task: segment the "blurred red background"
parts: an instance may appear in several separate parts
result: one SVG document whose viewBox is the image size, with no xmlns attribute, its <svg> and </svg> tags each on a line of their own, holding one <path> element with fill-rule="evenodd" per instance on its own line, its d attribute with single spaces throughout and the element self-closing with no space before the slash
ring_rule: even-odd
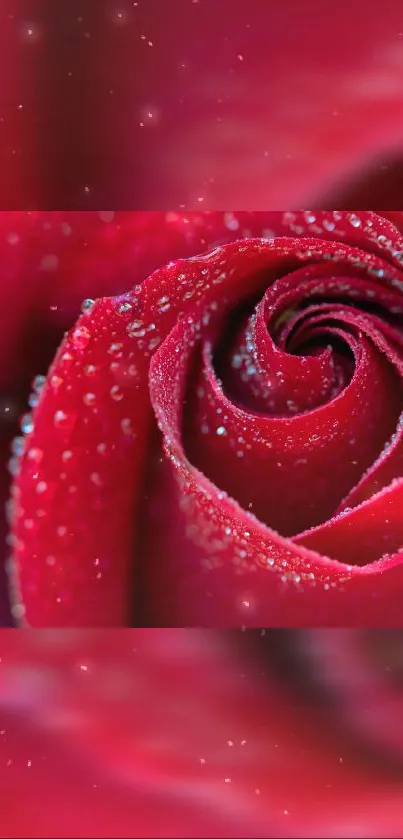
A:
<svg viewBox="0 0 403 839">
<path fill-rule="evenodd" d="M 327 837 L 337 839 L 402 836 L 402 637 L 390 632 L 363 633 L 349 630 L 289 632 L 173 630 L 20 631 L 3 631 L 0 638 L 0 796 L 2 836 L 61 837 L 124 836 L 131 837 Z"/>
<path fill-rule="evenodd" d="M 364 0 L 330 6 L 317 0 L 281 2 L 217 0 L 74 0 L 63 4 L 48 0 L 4 0 L 1 7 L 0 144 L 0 203 L 3 208 L 80 208 L 223 209 L 227 207 L 269 209 L 300 207 L 400 208 L 403 177 L 403 27 L 398 0 L 386 0 L 381 5 Z"/>
</svg>

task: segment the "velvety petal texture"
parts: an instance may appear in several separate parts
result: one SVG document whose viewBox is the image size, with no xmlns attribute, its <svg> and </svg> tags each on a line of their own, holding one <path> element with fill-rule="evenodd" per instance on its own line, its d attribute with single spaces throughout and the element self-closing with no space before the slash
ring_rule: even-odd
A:
<svg viewBox="0 0 403 839">
<path fill-rule="evenodd" d="M 373 213 L 300 211 L 272 215 L 276 236 L 271 235 L 270 213 L 265 214 L 269 232 L 218 245 L 204 254 L 172 262 L 119 297 L 85 300 L 79 322 L 68 332 L 45 381 L 37 383 L 39 401 L 32 418 L 25 418 L 26 437 L 13 491 L 13 562 L 10 569 L 16 617 L 41 626 L 105 625 L 204 626 L 399 625 L 401 618 L 403 525 L 400 513 L 403 497 L 402 451 L 403 373 L 403 237 L 392 221 Z"/>
</svg>

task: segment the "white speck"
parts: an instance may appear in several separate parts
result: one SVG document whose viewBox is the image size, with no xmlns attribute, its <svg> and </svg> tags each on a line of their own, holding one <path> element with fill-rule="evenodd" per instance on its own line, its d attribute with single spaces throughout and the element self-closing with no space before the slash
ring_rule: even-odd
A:
<svg viewBox="0 0 403 839">
<path fill-rule="evenodd" d="M 61 424 L 67 419 L 67 415 L 62 411 L 60 410 L 55 413 L 54 419 L 56 425 L 60 425 Z"/>
<path fill-rule="evenodd" d="M 227 212 L 225 213 L 224 214 L 224 223 L 227 228 L 228 229 L 232 231 L 238 230 L 239 226 L 239 222 L 238 220 L 232 212 Z"/>
</svg>

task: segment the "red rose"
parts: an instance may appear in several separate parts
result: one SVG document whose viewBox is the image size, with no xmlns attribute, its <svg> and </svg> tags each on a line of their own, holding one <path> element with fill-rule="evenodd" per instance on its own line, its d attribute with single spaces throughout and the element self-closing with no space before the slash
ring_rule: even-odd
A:
<svg viewBox="0 0 403 839">
<path fill-rule="evenodd" d="M 205 255 L 170 263 L 125 295 L 85 303 L 82 317 L 63 342 L 40 397 L 14 489 L 14 551 L 27 621 L 34 625 L 271 625 L 395 625 L 400 622 L 403 573 L 400 550 L 403 546 L 401 458 L 403 272 L 403 240 L 397 228 L 375 213 L 302 212 L 260 215 L 266 226 L 289 234 L 276 239 L 248 239 L 217 247 Z"/>
<path fill-rule="evenodd" d="M 3 633 L 0 701 L 2 760 L 0 767 L 2 825 L 5 836 L 32 836 L 235 837 L 325 837 L 329 839 L 401 837 L 403 824 L 401 805 L 402 754 L 401 727 L 401 637 L 385 632 L 333 631 L 224 633 L 189 630 L 79 631 Z"/>
</svg>

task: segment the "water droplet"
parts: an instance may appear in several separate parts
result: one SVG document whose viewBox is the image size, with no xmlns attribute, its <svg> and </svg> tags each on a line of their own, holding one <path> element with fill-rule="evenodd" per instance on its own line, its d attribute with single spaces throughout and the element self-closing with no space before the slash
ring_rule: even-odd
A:
<svg viewBox="0 0 403 839">
<path fill-rule="evenodd" d="M 77 327 L 72 334 L 72 339 L 73 345 L 75 349 L 82 350 L 86 348 L 90 340 L 90 334 L 89 330 L 85 327 Z"/>
<path fill-rule="evenodd" d="M 68 419 L 67 415 L 64 411 L 60 410 L 55 413 L 54 418 L 54 422 L 57 427 L 62 427 Z"/>
<path fill-rule="evenodd" d="M 37 375 L 34 379 L 32 385 L 33 390 L 36 392 L 40 392 L 43 388 L 46 382 L 46 377 L 42 375 Z"/>
<path fill-rule="evenodd" d="M 20 460 L 18 457 L 14 456 L 8 461 L 8 470 L 11 476 L 13 477 L 17 477 L 20 471 Z"/>
<path fill-rule="evenodd" d="M 348 219 L 349 223 L 355 228 L 357 228 L 361 227 L 361 220 L 354 214 L 349 214 Z"/>
<path fill-rule="evenodd" d="M 82 313 L 86 314 L 91 312 L 95 304 L 95 300 L 93 299 L 88 298 L 83 301 L 81 308 Z"/>
<path fill-rule="evenodd" d="M 24 434 L 29 434 L 33 431 L 34 427 L 32 416 L 31 414 L 26 414 L 22 417 L 21 422 L 21 429 Z"/>
<path fill-rule="evenodd" d="M 124 302 L 119 305 L 117 310 L 119 314 L 123 314 L 131 310 L 132 306 L 128 301 Z"/>
<path fill-rule="evenodd" d="M 384 277 L 385 273 L 383 269 L 370 266 L 369 270 L 368 268 L 368 273 L 375 277 L 380 278 Z"/>
<path fill-rule="evenodd" d="M 121 401 L 123 398 L 123 394 L 121 390 L 118 385 L 116 385 L 111 388 L 110 393 L 111 396 L 114 401 Z"/>
<path fill-rule="evenodd" d="M 131 419 L 130 418 L 126 418 L 122 420 L 121 425 L 122 430 L 125 435 L 131 435 L 133 432 Z"/>
<path fill-rule="evenodd" d="M 25 447 L 25 438 L 23 437 L 16 437 L 12 442 L 11 446 L 11 450 L 14 455 L 18 456 L 22 455 L 23 452 Z"/>
<path fill-rule="evenodd" d="M 129 337 L 142 337 L 145 335 L 145 331 L 142 321 L 138 320 L 135 320 L 128 325 L 126 330 Z"/>
<path fill-rule="evenodd" d="M 29 396 L 28 403 L 29 407 L 33 408 L 37 407 L 37 406 L 39 402 L 39 395 L 36 393 L 34 393 Z"/>
</svg>

